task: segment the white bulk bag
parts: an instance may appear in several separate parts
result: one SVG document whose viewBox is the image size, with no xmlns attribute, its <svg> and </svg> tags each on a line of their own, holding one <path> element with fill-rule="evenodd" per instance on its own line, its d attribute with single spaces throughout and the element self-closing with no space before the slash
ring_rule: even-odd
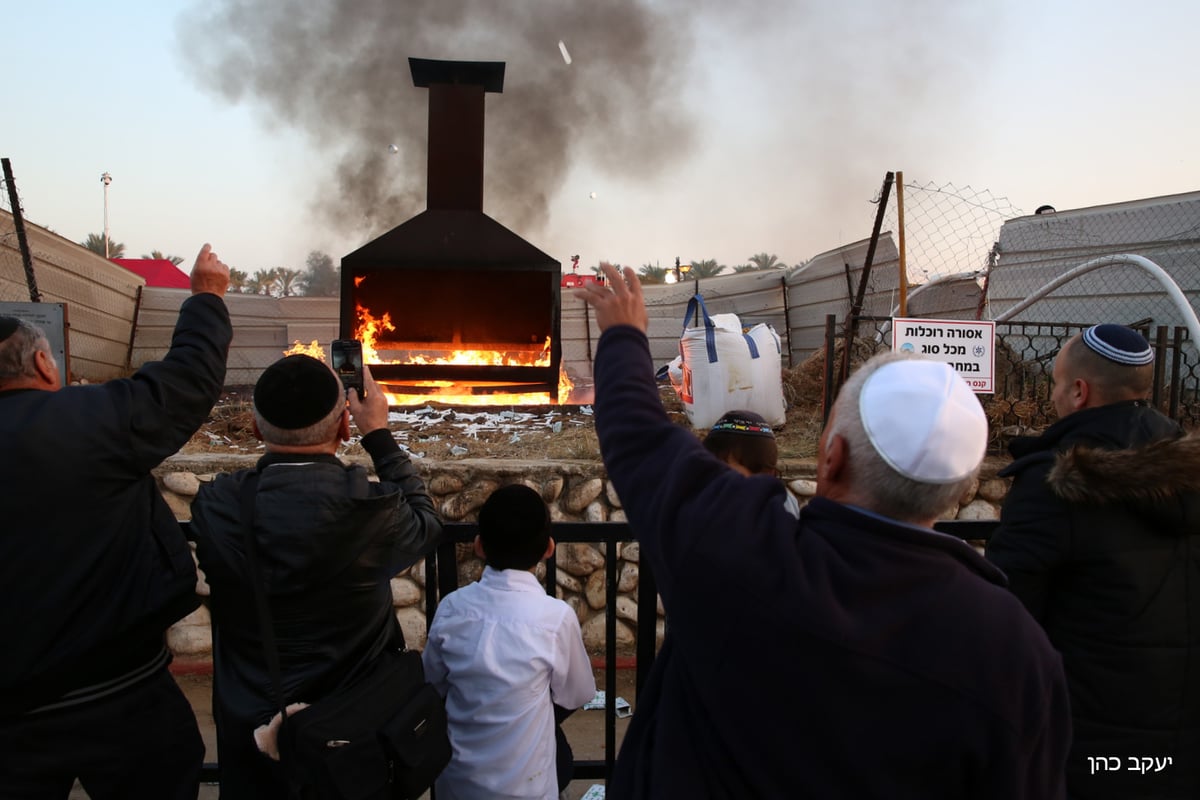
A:
<svg viewBox="0 0 1200 800">
<path fill-rule="evenodd" d="M 727 411 L 738 409 L 751 410 L 761 415 L 773 426 L 783 425 L 786 419 L 782 388 L 780 339 L 770 326 L 761 323 L 743 335 L 739 318 L 734 314 L 709 315 L 701 295 L 694 295 L 688 303 L 680 342 L 680 358 L 669 365 L 668 374 L 692 425 L 699 429 L 708 429 Z M 699 310 L 699 325 L 688 325 Z"/>
</svg>

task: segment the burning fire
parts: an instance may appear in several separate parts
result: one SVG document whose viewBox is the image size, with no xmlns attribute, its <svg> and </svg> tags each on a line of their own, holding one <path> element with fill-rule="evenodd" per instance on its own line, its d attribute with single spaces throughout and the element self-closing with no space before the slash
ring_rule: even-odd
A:
<svg viewBox="0 0 1200 800">
<path fill-rule="evenodd" d="M 476 365 L 485 366 L 548 366 L 551 362 L 551 340 L 548 336 L 539 351 L 511 351 L 456 349 L 445 355 L 433 357 L 418 353 L 405 360 L 380 358 L 376 346 L 381 334 L 395 329 L 388 312 L 377 318 L 359 304 L 356 309 L 359 323 L 354 335 L 362 344 L 364 362 L 382 364 L 392 363 Z M 420 381 L 413 384 L 421 392 L 408 394 L 388 392 L 389 405 L 398 406 L 422 405 L 430 402 L 476 406 L 515 405 L 544 405 L 553 402 L 549 392 L 511 393 L 480 393 L 471 391 L 471 387 L 449 381 Z M 315 340 L 307 345 L 297 340 L 283 355 L 303 354 L 327 362 L 325 349 Z M 568 398 L 574 387 L 565 370 L 560 370 L 556 401 Z"/>
<path fill-rule="evenodd" d="M 326 356 L 324 348 L 317 340 L 313 340 L 310 344 L 306 345 L 297 340 L 287 350 L 283 351 L 283 356 L 298 355 L 306 355 L 317 359 L 326 362 Z"/>
</svg>

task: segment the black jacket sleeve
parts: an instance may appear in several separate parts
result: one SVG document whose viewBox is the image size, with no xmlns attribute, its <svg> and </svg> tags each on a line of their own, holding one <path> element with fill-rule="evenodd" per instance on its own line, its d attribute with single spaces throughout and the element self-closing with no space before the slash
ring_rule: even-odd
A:
<svg viewBox="0 0 1200 800">
<path fill-rule="evenodd" d="M 400 449 L 388 430 L 382 428 L 365 435 L 361 444 L 372 458 L 377 474 L 381 481 L 393 484 L 399 488 L 396 505 L 393 510 L 391 524 L 397 533 L 390 561 L 393 572 L 399 572 L 431 552 L 440 542 L 443 526 L 423 479 L 419 476 L 407 452 Z"/>
</svg>

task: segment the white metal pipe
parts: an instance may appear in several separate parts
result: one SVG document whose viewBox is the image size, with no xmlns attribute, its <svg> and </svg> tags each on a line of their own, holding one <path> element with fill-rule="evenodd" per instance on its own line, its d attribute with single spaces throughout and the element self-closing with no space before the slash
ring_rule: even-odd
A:
<svg viewBox="0 0 1200 800">
<path fill-rule="evenodd" d="M 1093 259 L 1073 268 L 1036 291 L 1027 298 L 995 318 L 996 322 L 1005 322 L 1044 297 L 1048 293 L 1085 274 L 1105 267 L 1130 265 L 1139 267 L 1157 280 L 1178 309 L 1188 329 L 1190 343 L 1200 353 L 1200 321 L 1191 305 L 1179 287 L 1166 271 L 1149 259 L 1135 254 L 1112 254 Z"/>
</svg>

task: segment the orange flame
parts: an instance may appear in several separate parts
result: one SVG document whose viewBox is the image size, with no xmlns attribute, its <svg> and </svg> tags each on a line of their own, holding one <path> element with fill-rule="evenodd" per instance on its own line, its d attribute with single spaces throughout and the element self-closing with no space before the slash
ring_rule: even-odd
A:
<svg viewBox="0 0 1200 800">
<path fill-rule="evenodd" d="M 307 355 L 322 361 L 326 361 L 325 349 L 314 339 L 310 344 L 306 345 L 296 339 L 291 346 L 282 353 L 286 356 L 295 355 Z"/>
<path fill-rule="evenodd" d="M 355 336 L 362 344 L 364 362 L 380 364 L 441 364 L 495 366 L 548 366 L 551 362 L 551 337 L 548 336 L 539 351 L 455 349 L 439 357 L 415 352 L 407 360 L 379 358 L 378 341 L 382 332 L 396 330 L 388 312 L 377 318 L 364 305 L 356 304 L 358 323 Z M 481 406 L 510 405 L 545 405 L 568 396 L 573 387 L 565 371 L 560 369 L 560 377 L 555 398 L 547 391 L 524 393 L 495 393 L 473 392 L 470 385 L 446 381 L 417 381 L 414 386 L 426 391 L 419 393 L 388 393 L 389 404 L 399 406 L 418 405 L 434 402 L 449 404 Z"/>
</svg>

